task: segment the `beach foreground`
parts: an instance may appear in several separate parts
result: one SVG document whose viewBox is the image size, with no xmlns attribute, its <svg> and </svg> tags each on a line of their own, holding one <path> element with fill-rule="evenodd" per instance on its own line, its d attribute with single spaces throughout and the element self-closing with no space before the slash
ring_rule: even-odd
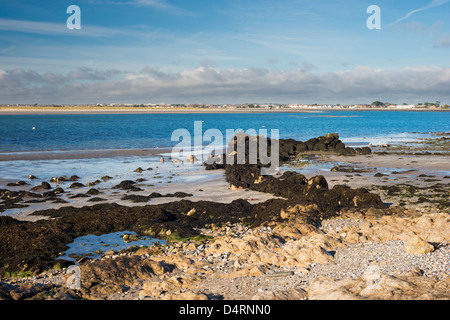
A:
<svg viewBox="0 0 450 320">
<path fill-rule="evenodd" d="M 201 166 L 195 171 L 173 174 L 173 183 L 163 182 L 153 194 L 154 187 L 145 183 L 155 174 L 146 168 L 132 174 L 144 180 L 140 183 L 128 181 L 102 187 L 106 181 L 89 186 L 80 176 L 72 181 L 58 181 L 55 187 L 34 192 L 55 192 L 56 187 L 71 191 L 47 196 L 42 203 L 24 203 L 25 195 L 3 190 L 3 211 L 17 206 L 17 211 L 0 217 L 3 252 L 21 252 L 21 245 L 33 244 L 36 248 L 31 255 L 21 254 L 16 260 L 3 258 L 3 275 L 0 286 L 0 298 L 10 300 L 33 299 L 76 299 L 145 300 L 163 299 L 190 300 L 339 300 L 344 299 L 429 300 L 450 298 L 450 233 L 448 156 L 444 154 L 421 154 L 402 151 L 350 155 L 333 152 L 304 153 L 288 166 L 301 174 L 285 169 L 273 177 L 259 176 L 256 168 L 231 166 L 210 171 Z M 129 244 L 150 237 L 160 239 L 160 243 L 117 250 L 115 245 L 104 243 L 96 253 L 99 259 L 86 255 L 71 256 L 79 268 L 80 287 L 73 286 L 73 274 L 67 269 L 72 262 L 60 259 L 68 244 L 79 236 L 90 233 L 99 234 L 121 231 L 121 240 Z M 31 190 L 34 185 L 18 185 L 13 190 Z M 22 201 L 5 201 L 7 195 L 12 199 L 22 196 Z M 196 175 L 207 175 L 208 179 L 191 179 Z M 76 189 L 68 188 L 77 182 L 84 184 Z M 39 235 L 27 242 L 33 234 Z M 92 199 L 100 202 L 93 206 Z"/>
</svg>

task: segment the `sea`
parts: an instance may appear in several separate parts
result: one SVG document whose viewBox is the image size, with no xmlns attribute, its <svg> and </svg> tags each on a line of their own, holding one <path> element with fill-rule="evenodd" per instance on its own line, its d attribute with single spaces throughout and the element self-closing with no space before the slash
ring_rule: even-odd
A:
<svg viewBox="0 0 450 320">
<path fill-rule="evenodd" d="M 253 129 L 258 133 L 266 130 L 269 137 L 274 130 L 278 130 L 280 138 L 291 138 L 303 141 L 329 133 L 339 133 L 340 139 L 345 143 L 366 142 L 375 144 L 390 141 L 409 141 L 432 132 L 450 132 L 450 112 L 382 111 L 323 111 L 310 113 L 225 113 L 129 114 L 68 114 L 46 115 L 0 115 L 0 152 L 58 151 L 120 149 L 162 148 L 175 146 L 179 141 L 172 141 L 172 133 L 178 129 L 186 129 L 194 136 L 194 122 L 200 122 L 203 132 L 209 129 L 217 129 L 226 135 L 226 130 L 246 130 Z"/>
<path fill-rule="evenodd" d="M 192 134 L 192 141 L 199 131 L 204 135 L 210 129 L 223 133 L 223 145 L 226 145 L 227 130 L 253 132 L 273 138 L 275 133 L 282 139 L 291 138 L 302 141 L 331 133 L 338 133 L 341 140 L 349 146 L 406 142 L 433 136 L 433 132 L 450 132 L 450 112 L 442 111 L 425 112 L 407 111 L 330 110 L 299 113 L 194 113 L 142 114 L 62 114 L 0 115 L 0 155 L 25 153 L 32 154 L 85 151 L 119 150 L 147 150 L 170 149 L 180 143 L 180 138 L 174 133 L 180 130 Z M 92 179 L 113 173 L 119 178 L 125 178 L 120 173 L 132 172 L 137 168 L 158 167 L 160 157 L 132 156 L 117 156 L 101 158 L 0 161 L 0 182 L 26 180 L 30 174 L 38 176 L 42 180 L 61 175 L 75 175 Z M 178 173 L 190 170 L 195 166 L 176 166 L 171 167 L 172 172 Z M 211 143 L 204 141 L 205 146 Z M 160 166 L 159 171 L 165 170 Z"/>
</svg>

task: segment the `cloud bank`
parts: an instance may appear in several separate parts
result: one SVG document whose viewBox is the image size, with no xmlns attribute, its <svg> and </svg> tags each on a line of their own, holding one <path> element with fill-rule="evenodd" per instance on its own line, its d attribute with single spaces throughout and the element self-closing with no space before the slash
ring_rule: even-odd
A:
<svg viewBox="0 0 450 320">
<path fill-rule="evenodd" d="M 376 69 L 366 66 L 359 66 L 353 69 L 326 73 L 317 73 L 310 69 L 299 68 L 291 71 L 272 70 L 259 68 L 231 69 L 219 69 L 208 65 L 175 73 L 165 72 L 157 68 L 147 67 L 138 72 L 115 70 L 97 70 L 90 68 L 80 68 L 66 74 L 44 73 L 24 69 L 0 70 L 0 104 L 21 103 L 31 103 L 68 104 L 104 102 L 109 103 L 238 103 L 252 102 L 295 103 L 370 103 L 375 100 L 389 101 L 395 103 L 409 102 L 413 103 L 438 100 L 446 103 L 450 103 L 450 68 L 434 66 L 421 66 L 398 69 Z"/>
</svg>

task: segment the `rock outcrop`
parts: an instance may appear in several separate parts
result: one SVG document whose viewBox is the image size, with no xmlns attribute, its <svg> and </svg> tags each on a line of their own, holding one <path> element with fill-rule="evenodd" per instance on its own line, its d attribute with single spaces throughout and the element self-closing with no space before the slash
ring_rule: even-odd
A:
<svg viewBox="0 0 450 320">
<path fill-rule="evenodd" d="M 444 281 L 440 281 L 438 278 L 421 276 L 420 272 L 413 270 L 401 276 L 392 276 L 382 273 L 378 273 L 376 282 L 373 282 L 373 277 L 369 278 L 367 274 L 357 279 L 333 279 L 324 277 L 314 280 L 308 288 L 308 299 L 321 300 L 419 300 L 432 300 L 449 299 L 448 292 L 450 288 L 450 277 L 447 277 Z"/>
</svg>

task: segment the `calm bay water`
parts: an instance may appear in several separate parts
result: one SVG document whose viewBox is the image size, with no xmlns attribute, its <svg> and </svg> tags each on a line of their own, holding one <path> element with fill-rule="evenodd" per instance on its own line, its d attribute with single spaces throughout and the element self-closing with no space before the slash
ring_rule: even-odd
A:
<svg viewBox="0 0 450 320">
<path fill-rule="evenodd" d="M 202 125 L 203 131 L 212 128 L 221 130 L 225 138 L 226 129 L 267 129 L 270 137 L 270 129 L 279 129 L 280 138 L 292 138 L 303 141 L 331 132 L 337 132 L 344 142 L 365 141 L 375 143 L 387 137 L 403 140 L 411 138 L 414 132 L 450 132 L 450 112 L 379 111 L 327 111 L 318 113 L 288 113 L 216 114 L 105 114 L 73 115 L 0 115 L 0 152 L 54 151 L 67 150 L 132 149 L 167 147 L 176 145 L 179 141 L 171 141 L 172 131 L 183 127 L 194 134 L 194 121 L 203 121 Z"/>
</svg>

